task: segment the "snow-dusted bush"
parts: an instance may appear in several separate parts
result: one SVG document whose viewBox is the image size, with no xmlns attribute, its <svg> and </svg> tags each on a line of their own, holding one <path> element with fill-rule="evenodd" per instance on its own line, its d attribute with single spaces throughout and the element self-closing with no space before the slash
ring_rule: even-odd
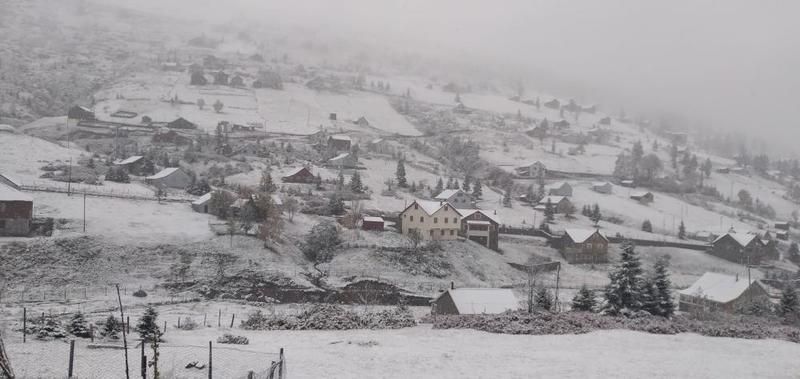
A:
<svg viewBox="0 0 800 379">
<path fill-rule="evenodd" d="M 136 291 L 131 294 L 135 297 L 146 297 L 147 295 L 147 294 L 144 290 L 140 289 Z"/>
<path fill-rule="evenodd" d="M 249 344 L 249 340 L 243 336 L 237 336 L 227 333 L 217 339 L 217 343 L 224 344 L 230 344 L 245 345 Z"/>
<path fill-rule="evenodd" d="M 266 315 L 258 310 L 241 323 L 241 328 L 249 330 L 337 330 L 360 329 L 393 329 L 414 326 L 415 321 L 411 312 L 407 307 L 401 307 L 373 312 L 358 313 L 338 305 L 324 304 L 316 304 L 296 315 Z"/>
</svg>

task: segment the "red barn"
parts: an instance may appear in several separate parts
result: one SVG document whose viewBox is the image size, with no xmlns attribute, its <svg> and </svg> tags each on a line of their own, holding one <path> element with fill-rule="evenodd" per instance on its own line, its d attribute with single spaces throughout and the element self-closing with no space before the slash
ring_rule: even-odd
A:
<svg viewBox="0 0 800 379">
<path fill-rule="evenodd" d="M 33 198 L 11 187 L 0 184 L 0 236 L 26 236 L 30 233 L 33 215 Z"/>
</svg>

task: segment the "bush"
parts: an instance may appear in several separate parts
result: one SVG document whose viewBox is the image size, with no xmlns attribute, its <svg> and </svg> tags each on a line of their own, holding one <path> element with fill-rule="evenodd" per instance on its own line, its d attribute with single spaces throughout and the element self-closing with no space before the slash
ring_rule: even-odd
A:
<svg viewBox="0 0 800 379">
<path fill-rule="evenodd" d="M 337 330 L 360 329 L 394 329 L 415 326 L 413 315 L 407 307 L 403 307 L 375 312 L 360 313 L 350 310 L 338 305 L 324 304 L 316 304 L 296 315 L 278 315 L 268 316 L 259 311 L 252 314 L 240 324 L 242 328 L 248 330 Z"/>
<path fill-rule="evenodd" d="M 144 290 L 140 289 L 136 291 L 132 294 L 135 297 L 146 297 L 147 295 L 147 294 Z"/>
<path fill-rule="evenodd" d="M 122 183 L 130 183 L 130 178 L 127 172 L 123 168 L 119 167 L 112 167 L 106 174 L 105 179 L 109 181 L 117 182 Z"/>
<path fill-rule="evenodd" d="M 176 325 L 176 327 L 182 330 L 186 330 L 188 331 L 197 329 L 199 325 L 192 318 L 188 317 L 181 322 L 179 322 L 180 326 Z"/>
<path fill-rule="evenodd" d="M 237 336 L 227 333 L 217 339 L 217 343 L 224 344 L 230 344 L 245 345 L 249 344 L 249 340 L 243 336 Z"/>
</svg>

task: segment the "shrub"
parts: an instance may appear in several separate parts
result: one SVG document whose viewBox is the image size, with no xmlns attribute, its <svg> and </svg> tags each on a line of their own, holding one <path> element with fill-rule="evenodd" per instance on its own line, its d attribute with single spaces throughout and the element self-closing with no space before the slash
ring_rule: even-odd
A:
<svg viewBox="0 0 800 379">
<path fill-rule="evenodd" d="M 337 330 L 360 329 L 391 329 L 409 327 L 416 325 L 411 311 L 406 307 L 401 307 L 373 312 L 358 313 L 338 305 L 326 304 L 316 304 L 296 315 L 278 315 L 268 316 L 257 310 L 241 323 L 242 328 L 248 330 Z"/>
<path fill-rule="evenodd" d="M 147 294 L 144 290 L 140 289 L 136 291 L 131 294 L 135 297 L 146 297 L 147 295 Z"/>
<path fill-rule="evenodd" d="M 245 345 L 249 344 L 249 340 L 243 336 L 237 336 L 227 333 L 217 339 L 217 343 L 224 344 L 230 344 Z"/>
<path fill-rule="evenodd" d="M 193 318 L 187 317 L 181 322 L 179 322 L 180 326 L 176 325 L 179 329 L 184 330 L 194 330 L 198 328 L 199 324 L 192 319 Z"/>
</svg>

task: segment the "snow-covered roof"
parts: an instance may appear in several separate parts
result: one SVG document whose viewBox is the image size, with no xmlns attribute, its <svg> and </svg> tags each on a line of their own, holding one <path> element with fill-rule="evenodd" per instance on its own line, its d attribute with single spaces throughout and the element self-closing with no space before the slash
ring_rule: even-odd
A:
<svg viewBox="0 0 800 379">
<path fill-rule="evenodd" d="M 159 172 L 153 175 L 146 177 L 146 179 L 150 179 L 151 180 L 164 178 L 169 176 L 174 173 L 181 168 L 177 167 L 173 167 L 171 168 L 166 168 Z"/>
<path fill-rule="evenodd" d="M 289 177 L 290 177 L 295 175 L 306 169 L 306 167 L 300 167 L 293 170 L 284 176 Z"/>
<path fill-rule="evenodd" d="M 630 194 L 630 197 L 633 198 L 641 198 L 647 196 L 648 194 L 652 195 L 652 193 L 651 192 L 643 191 L 637 191 L 639 192 L 634 192 Z"/>
<path fill-rule="evenodd" d="M 738 278 L 734 276 L 710 272 L 706 272 L 705 274 L 688 288 L 678 292 L 683 295 L 704 297 L 710 300 L 722 303 L 726 303 L 736 299 L 748 289 L 749 285 L 747 278 Z"/>
<path fill-rule="evenodd" d="M 194 205 L 201 205 L 211 200 L 212 194 L 213 193 L 209 192 L 201 196 L 191 203 Z"/>
<path fill-rule="evenodd" d="M 19 201 L 32 202 L 34 198 L 17 190 L 9 186 L 0 183 L 0 201 Z"/>
<path fill-rule="evenodd" d="M 415 203 L 419 205 L 419 206 L 426 214 L 430 216 L 432 215 L 445 206 L 448 205 L 455 211 L 460 214 L 462 213 L 450 204 L 446 202 L 434 201 L 419 200 L 415 200 Z"/>
<path fill-rule="evenodd" d="M 565 186 L 569 186 L 569 184 L 565 182 L 557 182 L 559 183 L 554 183 L 552 187 L 553 188 L 559 189 L 565 187 Z"/>
<path fill-rule="evenodd" d="M 363 221 L 368 222 L 384 222 L 384 220 L 382 217 L 366 216 L 364 218 L 363 216 Z"/>
<path fill-rule="evenodd" d="M 541 204 L 546 204 L 550 199 L 551 204 L 556 204 L 560 202 L 567 197 L 563 196 L 546 196 L 538 203 Z"/>
<path fill-rule="evenodd" d="M 343 153 L 330 159 L 329 160 L 329 161 L 333 161 L 338 160 L 345 158 L 351 154 L 349 153 Z"/>
<path fill-rule="evenodd" d="M 462 217 L 466 218 L 473 214 L 477 212 L 479 212 L 499 225 L 500 224 L 502 224 L 500 218 L 495 214 L 485 211 L 477 209 L 458 209 L 458 211 L 462 216 Z"/>
<path fill-rule="evenodd" d="M 345 135 L 334 135 L 330 136 L 331 139 L 345 141 L 351 141 L 351 139 L 349 136 Z"/>
<path fill-rule="evenodd" d="M 757 239 L 757 235 L 748 233 L 734 233 L 730 232 L 725 234 L 724 234 L 715 239 L 713 243 L 716 243 L 727 235 L 731 236 L 737 243 L 744 247 L 751 243 L 756 237 Z"/>
<path fill-rule="evenodd" d="M 612 184 L 608 182 L 593 182 L 592 185 L 594 187 L 602 187 L 608 185 L 610 186 Z"/>
<path fill-rule="evenodd" d="M 14 188 L 17 188 L 21 186 L 21 182 L 16 178 L 8 175 L 9 174 L 0 173 L 0 179 L 3 179 L 8 182 L 12 184 L 12 187 L 17 186 Z"/>
<path fill-rule="evenodd" d="M 508 310 L 515 310 L 519 308 L 519 302 L 511 289 L 489 288 L 460 288 L 456 289 L 451 289 L 447 291 L 460 314 L 493 314 L 502 313 Z M 444 295 L 444 293 L 436 299 Z"/>
<path fill-rule="evenodd" d="M 114 162 L 114 164 L 119 165 L 125 165 L 129 164 L 134 163 L 143 158 L 143 156 L 132 156 L 122 160 L 121 160 Z"/>
<path fill-rule="evenodd" d="M 593 234 L 597 233 L 605 239 L 606 238 L 603 234 L 596 230 L 586 229 L 575 229 L 569 228 L 565 229 L 565 233 L 576 243 L 582 243 L 589 239 Z"/>
<path fill-rule="evenodd" d="M 449 199 L 460 192 L 464 193 L 463 192 L 463 191 L 459 189 L 447 189 L 435 196 L 436 201 L 437 200 L 447 200 Z"/>
</svg>

